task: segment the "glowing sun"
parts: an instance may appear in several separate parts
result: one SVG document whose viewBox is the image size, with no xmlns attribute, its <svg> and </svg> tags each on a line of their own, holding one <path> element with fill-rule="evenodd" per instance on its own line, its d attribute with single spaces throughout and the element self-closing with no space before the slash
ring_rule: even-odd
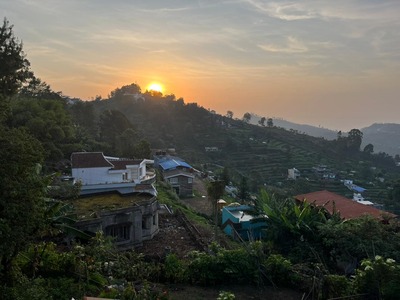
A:
<svg viewBox="0 0 400 300">
<path fill-rule="evenodd" d="M 151 83 L 147 88 L 148 91 L 153 91 L 157 92 L 162 93 L 163 89 L 163 86 L 161 84 L 157 83 Z"/>
</svg>

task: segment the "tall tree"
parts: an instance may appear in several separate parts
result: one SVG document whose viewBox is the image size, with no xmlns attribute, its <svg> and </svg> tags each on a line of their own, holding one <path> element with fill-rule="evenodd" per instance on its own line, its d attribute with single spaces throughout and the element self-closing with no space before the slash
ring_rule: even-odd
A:
<svg viewBox="0 0 400 300">
<path fill-rule="evenodd" d="M 364 147 L 363 152 L 365 153 L 372 154 L 374 151 L 374 146 L 372 144 L 368 144 Z"/>
<path fill-rule="evenodd" d="M 251 119 L 251 117 L 252 117 L 250 113 L 246 112 L 243 116 L 242 120 L 247 123 L 249 123 Z"/>
<path fill-rule="evenodd" d="M 5 17 L 2 27 L 0 27 L 0 94 L 4 96 L 11 96 L 17 93 L 23 84 L 31 74 L 30 69 L 30 64 L 23 51 L 23 45 L 14 35 L 13 30 L 13 26 L 9 24 L 9 22 Z"/>
<path fill-rule="evenodd" d="M 99 124 L 100 134 L 100 138 L 102 142 L 107 142 L 110 146 L 110 151 L 117 152 L 116 146 L 117 144 L 117 139 L 123 132 L 129 128 L 133 128 L 133 126 L 123 113 L 119 111 L 115 110 L 108 110 L 103 112 L 100 116 Z"/>
<path fill-rule="evenodd" d="M 30 136 L 25 131 L 18 129 L 13 129 L 9 130 L 0 128 L 0 212 L 0 257 L 1 261 L 0 276 L 5 281 L 9 280 L 9 274 L 11 270 L 13 261 L 17 254 L 29 244 L 44 225 L 44 218 L 45 206 L 44 197 L 46 190 L 47 183 L 40 175 L 38 166 L 43 160 L 43 150 L 39 142 Z"/>
<path fill-rule="evenodd" d="M 234 113 L 232 111 L 228 110 L 226 114 L 226 118 L 227 117 L 231 119 L 233 118 Z"/>
<path fill-rule="evenodd" d="M 262 126 L 264 127 L 265 125 L 266 118 L 264 117 L 262 117 L 259 121 L 258 123 Z"/>
<path fill-rule="evenodd" d="M 360 150 L 361 142 L 362 144 L 363 133 L 358 129 L 352 129 L 348 134 L 347 140 L 347 144 L 348 150 L 353 151 L 351 152 L 356 152 Z"/>
<path fill-rule="evenodd" d="M 267 122 L 267 126 L 269 127 L 273 127 L 274 126 L 273 119 L 272 118 L 268 118 Z"/>
<path fill-rule="evenodd" d="M 249 187 L 247 177 L 243 176 L 242 175 L 241 181 L 239 187 L 239 192 L 238 197 L 243 201 L 244 201 L 248 200 L 249 194 Z"/>
</svg>

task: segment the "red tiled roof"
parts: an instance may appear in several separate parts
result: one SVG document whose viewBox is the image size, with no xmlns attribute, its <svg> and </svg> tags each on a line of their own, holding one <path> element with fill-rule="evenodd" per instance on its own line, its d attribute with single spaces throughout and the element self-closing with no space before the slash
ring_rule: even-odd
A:
<svg viewBox="0 0 400 300">
<path fill-rule="evenodd" d="M 84 168 L 105 167 L 113 167 L 113 163 L 112 165 L 104 156 L 102 152 L 76 152 L 71 154 L 71 162 L 72 168 Z"/>
<path fill-rule="evenodd" d="M 376 218 L 381 219 L 384 214 L 388 215 L 390 217 L 396 217 L 396 215 L 378 209 L 374 207 L 365 205 L 352 200 L 337 194 L 325 190 L 319 191 L 295 196 L 295 199 L 299 201 L 306 201 L 310 203 L 313 203 L 317 206 L 324 206 L 327 211 L 333 215 L 334 209 L 339 212 L 341 217 L 345 219 L 352 219 L 360 217 L 363 215 L 370 215 Z"/>
</svg>

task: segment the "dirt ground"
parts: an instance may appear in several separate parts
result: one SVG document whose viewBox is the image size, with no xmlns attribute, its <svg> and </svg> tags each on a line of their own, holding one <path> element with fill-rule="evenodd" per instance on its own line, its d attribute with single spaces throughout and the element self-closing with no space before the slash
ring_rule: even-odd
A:
<svg viewBox="0 0 400 300">
<path fill-rule="evenodd" d="M 207 197 L 207 190 L 205 182 L 201 179 L 196 177 L 194 180 L 193 185 L 194 192 L 195 196 L 191 198 L 181 199 L 182 202 L 187 206 L 198 212 L 206 215 L 211 216 L 212 212 L 212 206 L 210 202 Z"/>
<path fill-rule="evenodd" d="M 196 241 L 199 237 L 207 244 L 211 243 L 214 238 L 214 232 L 209 230 L 198 224 L 193 224 L 199 233 L 194 237 L 188 230 L 181 218 L 180 218 L 175 214 L 162 213 L 164 214 L 159 214 L 159 232 L 153 239 L 144 242 L 142 247 L 139 247 L 135 250 L 148 256 L 147 257 L 155 259 L 163 259 L 167 253 L 171 252 L 182 258 L 186 256 L 191 250 L 202 250 L 197 241 Z M 200 213 L 207 215 L 211 215 L 212 211 L 211 203 L 208 201 L 206 187 L 203 181 L 199 178 L 195 178 L 194 183 L 195 197 L 179 200 L 187 206 Z"/>
</svg>

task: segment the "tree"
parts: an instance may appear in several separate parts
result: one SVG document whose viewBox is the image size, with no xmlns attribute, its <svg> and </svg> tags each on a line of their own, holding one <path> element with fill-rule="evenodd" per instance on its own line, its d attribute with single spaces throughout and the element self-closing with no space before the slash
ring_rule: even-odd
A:
<svg viewBox="0 0 400 300">
<path fill-rule="evenodd" d="M 24 131 L 19 129 L 14 129 L 8 130 L 0 127 L 0 188 L 1 192 L 0 197 L 0 241 L 0 257 L 1 261 L 0 272 L 0 281 L 4 282 L 10 280 L 9 275 L 12 267 L 12 263 L 17 254 L 27 246 L 37 235 L 39 231 L 44 225 L 45 200 L 44 198 L 48 182 L 40 176 L 40 170 L 39 165 L 43 160 L 43 149 L 38 141 L 33 138 Z"/>
<path fill-rule="evenodd" d="M 226 184 L 224 185 L 229 185 L 231 180 L 230 177 L 230 172 L 228 167 L 224 167 L 221 175 L 221 180 Z"/>
<path fill-rule="evenodd" d="M 267 126 L 269 127 L 273 127 L 274 126 L 273 119 L 272 118 L 268 118 L 267 122 Z"/>
<path fill-rule="evenodd" d="M 231 119 L 233 118 L 234 113 L 232 111 L 228 110 L 226 114 L 226 118 L 227 117 Z"/>
<path fill-rule="evenodd" d="M 49 85 L 45 82 L 40 80 L 40 79 L 35 77 L 32 72 L 30 77 L 26 86 L 23 86 L 20 92 L 21 95 L 33 98 L 44 99 L 54 99 L 58 100 L 62 99 L 61 92 L 56 92 L 51 89 L 50 85 Z"/>
<path fill-rule="evenodd" d="M 368 144 L 364 147 L 363 152 L 368 154 L 372 154 L 374 151 L 374 147 L 371 143 L 369 144 Z"/>
<path fill-rule="evenodd" d="M 9 24 L 9 22 L 5 17 L 2 27 L 0 27 L 0 94 L 4 96 L 11 96 L 17 93 L 23 84 L 31 74 L 29 61 L 27 60 L 23 51 L 23 44 L 13 35 L 13 26 Z"/>
<path fill-rule="evenodd" d="M 134 157 L 139 158 L 150 158 L 151 154 L 150 142 L 149 144 L 149 142 L 145 140 L 141 140 L 138 144 L 136 144 L 133 150 Z"/>
<path fill-rule="evenodd" d="M 133 126 L 123 113 L 119 111 L 115 110 L 105 110 L 100 116 L 99 125 L 100 133 L 100 137 L 101 141 L 108 143 L 111 147 L 110 151 L 116 152 L 117 137 L 122 133 L 129 128 L 133 128 Z"/>
<path fill-rule="evenodd" d="M 246 112 L 243 116 L 242 120 L 247 123 L 249 123 L 252 117 L 250 113 Z"/>
<path fill-rule="evenodd" d="M 121 88 L 117 88 L 110 93 L 110 98 L 119 99 L 123 98 L 126 95 L 130 95 L 137 94 L 141 92 L 141 90 L 140 86 L 134 83 L 131 83 L 133 84 L 122 86 Z"/>
<path fill-rule="evenodd" d="M 264 128 L 266 119 L 267 118 L 263 117 L 259 120 L 258 124 L 259 122 L 259 125 L 263 126 Z"/>
<path fill-rule="evenodd" d="M 243 201 L 248 200 L 249 192 L 249 188 L 247 178 L 244 176 L 242 176 L 241 181 L 239 187 L 239 192 L 238 197 Z"/>
<path fill-rule="evenodd" d="M 223 181 L 213 181 L 209 183 L 207 187 L 207 191 L 208 197 L 211 202 L 215 218 L 215 225 L 217 225 L 218 221 L 217 201 L 217 200 L 223 196 L 225 188 L 225 182 Z"/>
<path fill-rule="evenodd" d="M 363 133 L 358 129 L 353 129 L 348 133 L 347 142 L 347 146 L 348 150 L 353 151 L 351 152 L 356 152 L 360 150 L 361 142 L 362 144 Z"/>
</svg>

